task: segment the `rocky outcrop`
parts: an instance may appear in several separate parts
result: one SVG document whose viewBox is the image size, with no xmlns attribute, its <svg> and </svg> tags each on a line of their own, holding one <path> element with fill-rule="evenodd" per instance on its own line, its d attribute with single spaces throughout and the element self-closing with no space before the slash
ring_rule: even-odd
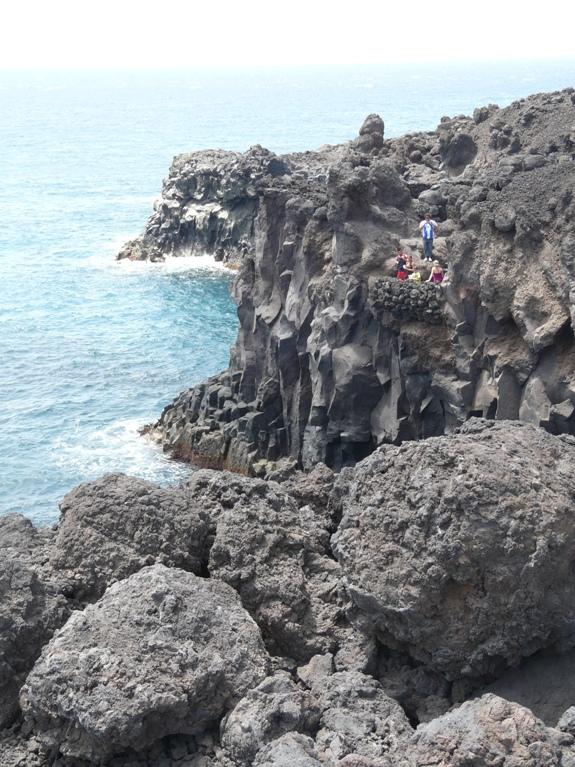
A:
<svg viewBox="0 0 575 767">
<path fill-rule="evenodd" d="M 238 765 L 252 766 L 256 754 L 267 744 L 289 732 L 312 734 L 316 731 L 322 712 L 319 702 L 308 692 L 300 689 L 286 672 L 282 672 L 268 678 L 246 695 L 222 723 L 221 742 L 224 749 Z"/>
<path fill-rule="evenodd" d="M 323 710 L 319 728 L 315 738 L 317 750 L 324 762 L 335 763 L 351 754 L 374 759 L 382 758 L 393 752 L 399 752 L 406 748 L 413 731 L 405 714 L 397 702 L 388 697 L 375 679 L 359 672 L 339 672 L 316 680 L 312 685 L 312 690 L 319 700 Z"/>
<path fill-rule="evenodd" d="M 201 733 L 214 724 L 250 689 L 266 676 L 269 660 L 256 625 L 243 608 L 235 592 L 221 581 L 203 579 L 180 570 L 153 565 L 108 588 L 101 600 L 72 617 L 45 648 L 22 690 L 21 701 L 25 716 L 46 746 L 59 748 L 65 755 L 97 762 L 131 748 L 138 750 L 165 735 Z"/>
<path fill-rule="evenodd" d="M 571 194 L 575 176 L 574 93 L 570 90 L 523 99 L 504 109 L 484 107 L 469 117 L 444 118 L 435 132 L 383 140 L 383 121 L 372 114 L 350 144 L 276 158 L 257 147 L 245 154 L 198 153 L 175 160 L 162 200 L 138 246 L 162 254 L 191 250 L 229 253 L 242 264 L 233 289 L 241 325 L 227 371 L 180 395 L 163 413 L 151 432 L 171 453 L 204 465 L 263 475 L 285 456 L 308 469 L 320 461 L 336 469 L 365 457 L 379 444 L 450 433 L 471 415 L 500 419 L 517 419 L 542 426 L 555 433 L 575 433 L 575 350 L 572 325 L 575 236 L 575 203 Z M 393 253 L 398 243 L 418 261 L 422 250 L 417 224 L 427 210 L 439 223 L 435 254 L 448 270 L 448 281 L 441 287 L 396 283 L 393 279 Z M 241 235 L 214 223 L 189 228 L 185 206 L 196 206 L 198 194 L 204 205 L 226 206 L 226 222 L 236 221 L 233 205 L 249 213 L 249 227 L 242 218 Z M 266 170 L 273 158 L 282 168 L 275 176 Z M 420 265 L 425 280 L 429 267 Z"/>
<path fill-rule="evenodd" d="M 520 101 L 505 110 L 483 107 L 471 117 L 444 118 L 436 131 L 385 141 L 383 120 L 371 114 L 354 142 L 279 158 L 258 147 L 246 153 L 204 152 L 177 158 L 146 233 L 129 247 L 132 257 L 204 252 L 242 265 L 234 288 L 241 325 L 228 370 L 180 396 L 151 429 L 168 450 L 203 465 L 179 488 L 164 489 L 116 474 L 81 486 L 65 497 L 59 530 L 37 531 L 19 516 L 0 521 L 0 719 L 0 767 L 288 767 L 573 766 L 575 728 L 569 676 L 575 644 L 572 588 L 575 494 L 570 490 L 575 466 L 572 307 L 574 92 L 566 91 Z M 440 224 L 434 254 L 448 266 L 448 280 L 440 287 L 395 282 L 391 255 L 398 242 L 418 258 L 417 223 L 427 209 Z"/>
<path fill-rule="evenodd" d="M 559 767 L 572 764 L 575 757 L 573 747 L 573 737 L 547 727 L 527 709 L 492 695 L 487 695 L 478 700 L 469 702 L 429 724 L 422 726 L 414 736 L 414 744 L 408 753 L 409 757 L 408 764 L 414 766 L 436 764 L 445 767 L 459 767 L 475 765 L 500 765 L 504 767 Z"/>
<path fill-rule="evenodd" d="M 50 532 L 39 533 L 27 519 L 20 515 L 10 515 L 0 518 L 0 729 L 17 716 L 19 690 L 44 645 L 58 627 L 62 625 L 69 615 L 69 609 L 60 584 L 50 574 L 45 567 L 52 536 Z"/>
<path fill-rule="evenodd" d="M 237 479 L 236 483 L 246 488 L 247 493 L 234 499 L 228 498 L 217 513 L 216 531 L 208 562 L 209 576 L 223 580 L 238 590 L 245 608 L 254 616 L 273 652 L 304 662 L 317 653 L 333 652 L 345 668 L 351 663 L 365 666 L 369 661 L 369 641 L 355 631 L 344 617 L 350 605 L 346 594 L 341 588 L 341 569 L 332 557 L 329 547 L 329 521 L 318 517 L 309 505 L 298 506 L 295 500 L 277 484 L 258 480 Z"/>
<path fill-rule="evenodd" d="M 71 593 L 78 599 L 92 600 L 101 596 L 110 584 L 157 562 L 199 574 L 207 562 L 209 525 L 207 515 L 180 489 L 163 489 L 145 481 L 119 474 L 105 476 L 98 480 L 80 485 L 65 496 L 60 505 L 61 515 L 51 564 L 69 579 Z"/>
<path fill-rule="evenodd" d="M 343 517 L 333 541 L 334 552 L 346 575 L 352 600 L 369 618 L 384 645 L 405 650 L 416 660 L 451 679 L 489 676 L 548 645 L 574 646 L 575 597 L 570 586 L 571 553 L 575 544 L 574 495 L 569 478 L 575 470 L 575 439 L 554 437 L 528 424 L 471 420 L 457 435 L 380 448 L 350 472 L 344 472 L 338 481 L 338 503 Z"/>
<path fill-rule="evenodd" d="M 254 146 L 244 154 L 221 150 L 208 150 L 180 155 L 174 159 L 169 175 L 163 185 L 161 198 L 154 205 L 155 212 L 148 222 L 142 236 L 127 243 L 118 255 L 118 259 L 144 260 L 161 261 L 168 255 L 209 254 L 229 265 L 237 265 L 254 252 L 255 219 L 257 215 L 262 191 L 268 189 L 282 191 L 287 187 L 296 191 L 302 179 L 297 170 L 297 163 L 290 162 L 259 146 Z M 321 173 L 321 164 L 314 172 Z"/>
<path fill-rule="evenodd" d="M 516 422 L 472 419 L 453 435 L 380 447 L 363 461 L 336 476 L 324 465 L 307 474 L 286 463 L 273 481 L 202 469 L 180 488 L 165 490 L 117 474 L 79 487 L 63 502 L 61 530 L 39 533 L 20 517 L 3 522 L 7 551 L 16 552 L 53 601 L 26 601 L 20 614 L 21 579 L 5 580 L 3 597 L 13 613 L 1 613 L 0 641 L 10 663 L 28 653 L 7 687 L 12 727 L 0 733 L 0 767 L 29 764 L 35 767 L 238 767 L 299 763 L 338 767 L 414 767 L 431 763 L 461 765 L 472 751 L 492 764 L 516 764 L 527 749 L 533 764 L 567 766 L 574 757 L 571 682 L 574 612 L 571 584 L 575 498 L 570 488 L 575 459 L 575 439 Z M 85 574 L 95 573 L 91 592 L 74 590 L 70 570 L 54 571 L 64 539 L 75 568 L 86 558 Z M 193 549 L 199 519 L 203 535 L 201 577 L 181 568 Z M 64 624 L 51 638 L 44 621 L 55 605 Z M 114 569 L 124 551 L 132 572 Z M 487 691 L 504 695 L 509 701 L 491 696 L 468 700 Z M 164 562 L 147 566 L 148 554 Z M 32 652 L 30 626 L 38 630 Z"/>
</svg>

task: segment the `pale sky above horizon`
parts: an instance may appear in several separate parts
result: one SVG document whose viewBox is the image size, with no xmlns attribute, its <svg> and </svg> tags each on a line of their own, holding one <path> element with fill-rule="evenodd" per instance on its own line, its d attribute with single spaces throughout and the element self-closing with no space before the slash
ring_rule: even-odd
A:
<svg viewBox="0 0 575 767">
<path fill-rule="evenodd" d="M 273 3 L 269 0 L 223 1 L 199 4 L 193 0 L 171 0 L 163 6 L 155 0 L 101 0 L 94 4 L 75 0 L 23 0 L 4 9 L 0 34 L 0 68 L 142 68 L 328 65 L 376 64 L 389 62 L 573 58 L 575 54 L 575 1 L 549 0 L 540 6 L 511 0 L 483 0 L 475 5 L 457 0 L 444 0 L 436 4 L 419 0 L 364 1 L 359 3 L 321 0 L 293 0 Z"/>
</svg>

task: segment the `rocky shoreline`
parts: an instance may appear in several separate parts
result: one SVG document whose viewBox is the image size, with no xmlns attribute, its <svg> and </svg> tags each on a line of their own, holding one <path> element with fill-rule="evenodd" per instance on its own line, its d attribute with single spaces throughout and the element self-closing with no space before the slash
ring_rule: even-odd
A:
<svg viewBox="0 0 575 767">
<path fill-rule="evenodd" d="M 177 767 L 292 767 L 396 767 L 505 765 L 575 765 L 575 595 L 571 582 L 575 541 L 575 437 L 554 435 L 527 423 L 472 419 L 452 435 L 379 448 L 361 462 L 336 474 L 323 464 L 268 481 L 209 469 L 198 470 L 184 486 L 165 489 L 122 475 L 110 475 L 75 488 L 63 499 L 58 529 L 38 530 L 18 514 L 0 518 L 0 645 L 2 652 L 0 699 L 0 765 L 40 767 Z"/>
<path fill-rule="evenodd" d="M 283 458 L 309 469 L 320 460 L 333 468 L 351 465 L 381 444 L 450 433 L 471 416 L 526 421 L 558 433 L 575 433 L 575 353 L 572 327 L 575 241 L 573 188 L 575 181 L 575 92 L 568 90 L 526 98 L 502 110 L 494 106 L 476 109 L 472 117 L 443 118 L 436 131 L 385 140 L 383 119 L 375 115 L 368 117 L 354 142 L 280 157 L 256 146 L 245 153 L 197 152 L 176 158 L 143 236 L 127 245 L 119 257 L 153 258 L 201 251 L 240 266 L 234 289 L 241 328 L 226 371 L 177 397 L 150 431 L 171 454 L 202 464 L 264 477 Z M 448 267 L 448 282 L 438 291 L 391 280 L 396 245 L 420 259 L 422 246 L 417 224 L 428 209 L 439 224 L 434 254 Z"/>
<path fill-rule="evenodd" d="M 246 153 L 202 152 L 176 157 L 159 203 L 142 237 L 126 246 L 121 257 L 154 258 L 204 251 L 240 268 L 235 285 L 240 327 L 228 370 L 181 394 L 149 429 L 172 454 L 202 465 L 182 486 L 165 488 L 117 473 L 79 486 L 62 499 L 58 526 L 39 530 L 20 514 L 0 517 L 0 767 L 575 767 L 575 488 L 575 355 L 572 320 L 575 238 L 575 92 L 571 89 L 442 121 L 436 132 L 385 141 L 383 120 L 372 114 L 350 144 L 279 157 L 257 146 Z M 389 278 L 396 243 L 418 256 L 417 222 L 428 208 L 440 224 L 435 254 L 448 265 L 448 283 L 441 287 L 404 284 Z"/>
</svg>

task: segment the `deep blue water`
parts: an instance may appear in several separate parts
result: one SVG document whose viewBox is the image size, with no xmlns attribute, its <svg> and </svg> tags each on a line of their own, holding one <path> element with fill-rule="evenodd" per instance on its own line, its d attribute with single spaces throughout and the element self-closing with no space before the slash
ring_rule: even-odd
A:
<svg viewBox="0 0 575 767">
<path fill-rule="evenodd" d="M 504 105 L 529 93 L 575 85 L 575 61 L 543 64 L 439 65 L 376 69 L 245 72 L 152 72 L 130 73 L 0 72 L 0 513 L 18 510 L 40 522 L 55 521 L 60 497 L 77 483 L 108 471 L 124 471 L 165 483 L 182 478 L 189 469 L 167 460 L 138 434 L 138 427 L 156 417 L 163 405 L 184 388 L 225 367 L 236 330 L 235 309 L 229 296 L 230 275 L 204 259 L 157 265 L 116 264 L 113 257 L 121 241 L 141 230 L 174 153 L 213 146 L 243 150 L 257 142 L 279 152 L 305 149 L 353 138 L 366 114 L 375 111 L 384 115 L 387 136 L 434 127 L 443 114 L 470 113 L 475 106 L 492 102 Z"/>
</svg>

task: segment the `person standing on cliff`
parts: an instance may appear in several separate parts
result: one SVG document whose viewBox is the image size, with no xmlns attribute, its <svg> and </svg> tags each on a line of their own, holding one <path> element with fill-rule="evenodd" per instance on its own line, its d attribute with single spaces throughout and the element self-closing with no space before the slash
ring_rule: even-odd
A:
<svg viewBox="0 0 575 767">
<path fill-rule="evenodd" d="M 419 229 L 422 234 L 423 242 L 424 260 L 431 262 L 433 261 L 433 250 L 434 238 L 437 227 L 437 223 L 431 218 L 431 214 L 427 213 L 423 221 L 419 225 Z"/>
</svg>

